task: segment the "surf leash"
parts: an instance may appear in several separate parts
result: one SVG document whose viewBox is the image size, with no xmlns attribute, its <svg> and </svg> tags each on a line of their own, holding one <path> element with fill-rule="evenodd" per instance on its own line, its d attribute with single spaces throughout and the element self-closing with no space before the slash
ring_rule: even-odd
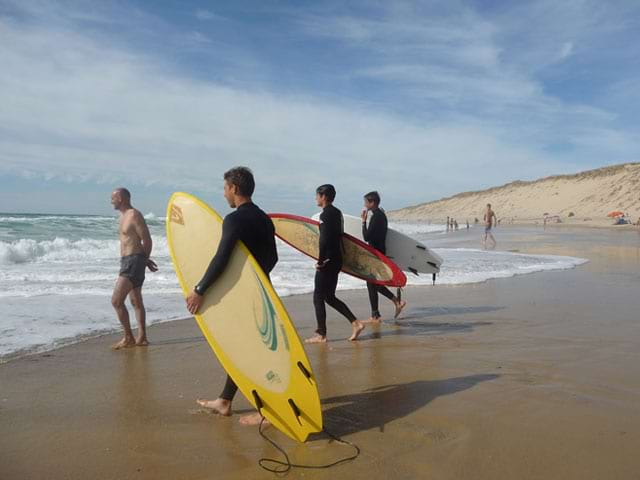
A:
<svg viewBox="0 0 640 480">
<path fill-rule="evenodd" d="M 327 469 L 356 459 L 361 453 L 360 448 L 356 445 L 348 441 L 342 439 L 332 434 L 323 427 L 322 432 L 335 441 L 351 447 L 355 450 L 356 454 L 341 459 L 332 463 L 323 465 L 307 465 L 291 463 L 290 459 L 285 450 L 263 432 L 264 417 L 263 416 L 259 426 L 259 434 L 282 454 L 285 461 L 269 458 L 261 458 L 257 461 L 260 467 L 267 471 L 278 474 L 288 473 L 292 468 L 309 469 Z"/>
</svg>

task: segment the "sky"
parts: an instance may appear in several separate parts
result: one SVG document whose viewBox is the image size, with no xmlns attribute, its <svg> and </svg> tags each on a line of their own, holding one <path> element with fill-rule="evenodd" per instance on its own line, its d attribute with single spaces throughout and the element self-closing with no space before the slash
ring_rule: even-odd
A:
<svg viewBox="0 0 640 480">
<path fill-rule="evenodd" d="M 547 0 L 526 2 L 470 1 L 196 1 L 78 1 L 0 0 L 0 212 L 110 214 L 110 192 L 121 185 L 131 189 L 134 207 L 161 215 L 172 191 L 184 191 L 196 194 L 223 213 L 229 211 L 222 197 L 222 173 L 240 164 L 252 168 L 257 184 L 254 200 L 266 211 L 310 214 L 315 211 L 314 192 L 318 184 L 333 183 L 338 192 L 335 204 L 348 214 L 360 212 L 362 194 L 378 189 L 388 210 L 501 184 L 640 160 L 640 1 Z"/>
</svg>

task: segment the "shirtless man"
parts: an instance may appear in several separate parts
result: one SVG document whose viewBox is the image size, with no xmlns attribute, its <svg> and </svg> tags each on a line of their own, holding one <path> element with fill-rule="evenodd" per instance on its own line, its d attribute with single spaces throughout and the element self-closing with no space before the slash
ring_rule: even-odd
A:
<svg viewBox="0 0 640 480">
<path fill-rule="evenodd" d="M 491 204 L 487 204 L 486 210 L 484 216 L 485 228 L 485 232 L 483 240 L 483 244 L 486 248 L 487 238 L 490 237 L 492 244 L 491 248 L 495 248 L 496 244 L 496 241 L 491 232 L 492 226 L 497 226 L 497 219 L 495 213 L 491 208 Z"/>
<path fill-rule="evenodd" d="M 131 205 L 131 194 L 126 188 L 118 188 L 112 192 L 111 201 L 113 208 L 120 211 L 119 232 L 121 260 L 121 266 L 112 297 L 112 303 L 124 331 L 124 338 L 111 347 L 115 350 L 137 346 L 148 346 L 148 341 L 146 335 L 146 313 L 143 301 L 141 290 L 145 277 L 145 271 L 147 267 L 153 272 L 157 271 L 157 264 L 149 258 L 152 248 L 152 242 L 148 228 L 142 214 Z M 138 335 L 135 339 L 131 329 L 128 310 L 125 305 L 125 300 L 128 295 L 134 310 L 138 325 Z"/>
</svg>

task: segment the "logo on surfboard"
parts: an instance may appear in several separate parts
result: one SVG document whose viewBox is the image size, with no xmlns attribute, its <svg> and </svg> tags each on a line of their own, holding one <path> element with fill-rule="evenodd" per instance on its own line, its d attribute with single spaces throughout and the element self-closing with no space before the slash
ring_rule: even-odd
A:
<svg viewBox="0 0 640 480">
<path fill-rule="evenodd" d="M 184 225 L 184 219 L 182 211 L 177 205 L 173 205 L 171 206 L 170 217 L 170 222 L 177 223 L 177 224 Z"/>
<path fill-rule="evenodd" d="M 281 380 L 278 374 L 270 370 L 265 376 L 266 379 L 271 383 L 281 383 Z"/>
</svg>

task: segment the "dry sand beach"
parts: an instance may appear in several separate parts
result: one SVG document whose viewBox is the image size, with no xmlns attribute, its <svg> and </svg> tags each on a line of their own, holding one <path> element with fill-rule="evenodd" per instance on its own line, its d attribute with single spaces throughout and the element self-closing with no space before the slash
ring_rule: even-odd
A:
<svg viewBox="0 0 640 480">
<path fill-rule="evenodd" d="M 559 217 L 564 224 L 595 227 L 610 226 L 613 220 L 607 217 L 607 213 L 617 210 L 627 213 L 632 222 L 636 222 L 640 216 L 640 196 L 637 189 L 640 184 L 640 163 L 629 163 L 582 172 L 571 175 L 557 175 L 529 182 L 517 181 L 501 186 L 479 191 L 461 193 L 451 197 L 390 212 L 389 215 L 393 220 L 420 221 L 430 220 L 444 223 L 445 218 L 449 216 L 457 219 L 461 226 L 468 220 L 471 224 L 477 218 L 482 222 L 484 210 L 487 203 L 491 203 L 503 223 L 513 222 L 523 224 L 542 223 L 544 214 Z"/>
<path fill-rule="evenodd" d="M 640 328 L 637 305 L 640 260 L 639 235 L 632 231 L 508 227 L 497 229 L 499 248 L 526 252 L 571 255 L 588 258 L 590 262 L 571 270 L 540 273 L 464 286 L 411 287 L 405 291 L 409 305 L 401 321 L 367 329 L 359 343 L 346 342 L 349 325 L 331 311 L 329 319 L 330 344 L 306 348 L 319 382 L 327 429 L 357 444 L 363 452 L 355 461 L 326 470 L 291 471 L 290 478 L 303 478 L 574 479 L 628 479 L 640 476 Z M 104 336 L 44 354 L 25 357 L 0 365 L 0 479 L 231 479 L 274 478 L 256 464 L 260 457 L 278 458 L 278 453 L 258 435 L 257 428 L 238 425 L 237 417 L 221 418 L 198 410 L 194 399 L 218 395 L 225 376 L 192 319 L 150 327 L 151 346 L 116 353 L 108 349 L 118 336 Z M 287 449 L 295 463 L 324 463 L 352 454 L 349 448 L 316 437 L 306 444 L 296 444 L 270 427 L 266 432 Z M 303 337 L 314 329 L 311 296 L 301 295 L 283 299 Z M 345 292 L 341 295 L 361 317 L 369 312 L 365 290 Z M 478 230 L 459 233 L 461 244 L 477 245 Z M 249 403 L 239 398 L 236 407 L 246 412 Z"/>
</svg>

